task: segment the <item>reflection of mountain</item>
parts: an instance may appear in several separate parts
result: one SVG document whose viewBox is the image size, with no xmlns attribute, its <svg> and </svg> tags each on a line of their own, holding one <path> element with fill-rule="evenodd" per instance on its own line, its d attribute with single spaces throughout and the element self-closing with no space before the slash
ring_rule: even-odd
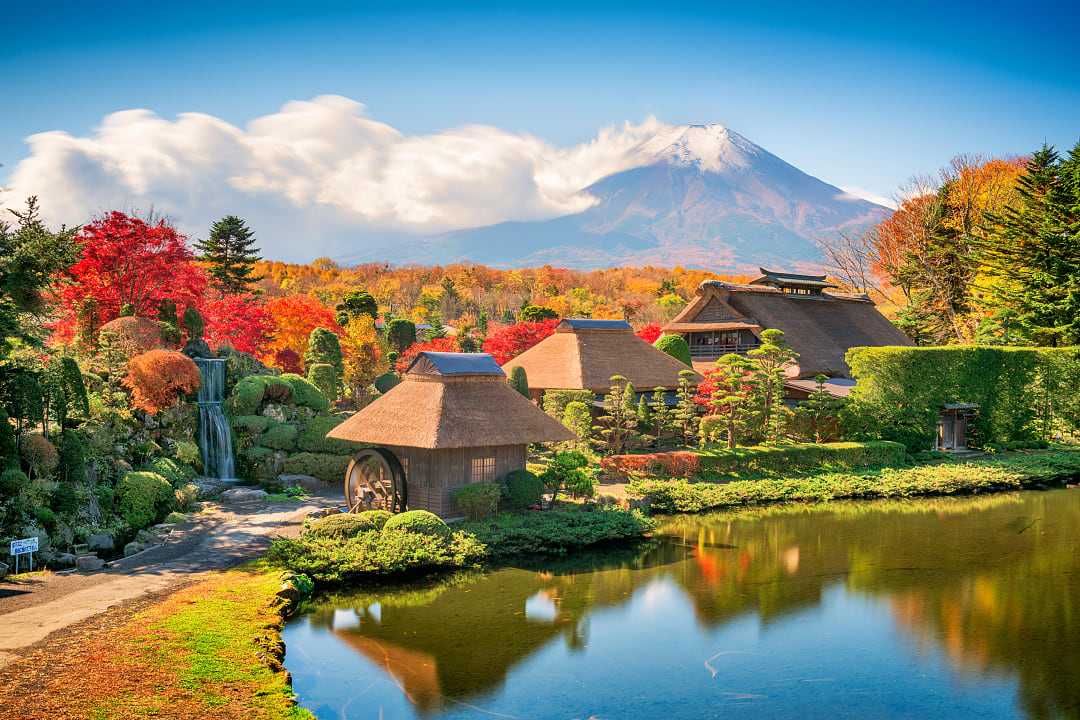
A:
<svg viewBox="0 0 1080 720">
<path fill-rule="evenodd" d="M 574 652 L 589 645 L 590 616 L 603 609 L 623 608 L 659 584 L 680 589 L 692 607 L 697 626 L 707 633 L 747 616 L 778 627 L 804 609 L 821 606 L 830 587 L 885 600 L 897 625 L 929 649 L 940 647 L 957 670 L 1018 678 L 1024 707 L 1032 717 L 1080 716 L 1080 492 L 1057 491 L 981 498 L 779 508 L 704 517 L 676 517 L 660 530 L 666 540 L 597 564 L 595 556 L 532 567 L 511 568 L 468 577 L 428 591 L 335 599 L 314 615 L 311 623 L 334 629 L 335 636 L 386 671 L 422 713 L 439 709 L 447 698 L 467 702 L 498 691 L 514 671 L 560 638 Z M 341 623 L 341 607 L 356 609 Z"/>
</svg>

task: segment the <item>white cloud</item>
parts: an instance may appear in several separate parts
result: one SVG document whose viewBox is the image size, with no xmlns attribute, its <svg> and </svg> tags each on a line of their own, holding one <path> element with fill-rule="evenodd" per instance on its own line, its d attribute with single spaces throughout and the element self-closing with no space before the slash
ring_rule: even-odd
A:
<svg viewBox="0 0 1080 720">
<path fill-rule="evenodd" d="M 844 191 L 845 195 L 850 197 L 869 201 L 888 208 L 893 209 L 897 209 L 897 204 L 896 200 L 855 186 L 840 186 L 840 189 Z"/>
<path fill-rule="evenodd" d="M 254 119 L 242 128 L 202 113 L 185 113 L 170 121 L 142 108 L 112 113 L 87 138 L 53 130 L 28 137 L 30 153 L 15 169 L 2 204 L 14 207 L 27 195 L 39 195 L 47 220 L 77 225 L 108 209 L 153 209 L 174 220 L 183 231 L 197 236 L 222 214 L 241 214 L 256 231 L 266 257 L 308 259 L 317 255 L 363 254 L 363 250 L 408 234 L 438 232 L 511 220 L 541 219 L 583 210 L 595 201 L 582 189 L 605 176 L 647 161 L 639 145 L 669 126 L 654 120 L 602 129 L 592 141 L 560 149 L 530 135 L 510 133 L 491 126 L 473 125 L 412 137 L 370 117 L 362 104 L 341 96 L 322 96 L 288 103 L 275 113 Z"/>
</svg>

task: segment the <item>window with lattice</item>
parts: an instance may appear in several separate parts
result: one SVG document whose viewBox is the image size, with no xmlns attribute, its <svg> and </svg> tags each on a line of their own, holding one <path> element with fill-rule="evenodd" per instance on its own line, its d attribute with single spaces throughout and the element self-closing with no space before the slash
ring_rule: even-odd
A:
<svg viewBox="0 0 1080 720">
<path fill-rule="evenodd" d="M 495 480 L 495 457 L 482 457 L 480 458 L 473 458 L 471 462 L 471 482 L 489 482 Z"/>
</svg>

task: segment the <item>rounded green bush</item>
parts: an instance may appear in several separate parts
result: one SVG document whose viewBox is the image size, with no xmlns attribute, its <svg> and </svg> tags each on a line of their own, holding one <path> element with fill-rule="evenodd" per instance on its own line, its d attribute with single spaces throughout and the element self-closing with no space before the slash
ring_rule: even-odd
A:
<svg viewBox="0 0 1080 720">
<path fill-rule="evenodd" d="M 526 470 L 514 470 L 507 474 L 504 481 L 507 504 L 513 509 L 523 510 L 540 503 L 544 489 L 543 482 L 534 474 Z"/>
<path fill-rule="evenodd" d="M 121 516 L 133 529 L 140 529 L 150 525 L 169 511 L 174 500 L 173 488 L 165 478 L 155 472 L 141 471 L 133 471 L 125 474 L 116 488 L 116 501 Z"/>
<path fill-rule="evenodd" d="M 264 432 L 259 436 L 257 442 L 262 446 L 275 449 L 288 450 L 294 449 L 296 445 L 296 440 L 299 432 L 297 426 L 293 424 L 283 423 L 274 423 Z"/>
<path fill-rule="evenodd" d="M 293 402 L 298 405 L 310 408 L 318 412 L 329 410 L 329 402 L 326 396 L 312 383 L 302 376 L 291 373 L 285 373 L 279 378 L 287 383 L 291 390 Z"/>
<path fill-rule="evenodd" d="M 489 482 L 476 482 L 464 486 L 454 491 L 452 495 L 455 502 L 469 520 L 482 520 L 497 513 L 498 504 L 501 494 L 501 488 L 497 483 Z"/>
<path fill-rule="evenodd" d="M 361 517 L 360 513 L 340 513 L 313 520 L 304 533 L 315 537 L 339 539 L 346 539 L 354 537 L 361 533 L 380 529 L 374 524 L 370 518 Z"/>
<path fill-rule="evenodd" d="M 175 487 L 179 487 L 185 484 L 196 475 L 194 471 L 190 468 L 179 463 L 169 458 L 163 457 L 158 457 L 153 460 L 146 469 L 164 477 Z"/>
<path fill-rule="evenodd" d="M 332 399 L 336 399 L 339 393 L 340 379 L 338 370 L 331 363 L 314 363 L 307 368 L 307 379 L 318 388 L 326 398 Z"/>
<path fill-rule="evenodd" d="M 244 431 L 250 434 L 257 434 L 263 432 L 274 423 L 274 419 L 263 415 L 240 415 L 232 418 L 232 425 L 238 431 Z"/>
<path fill-rule="evenodd" d="M 349 454 L 356 451 L 357 446 L 347 441 L 326 437 L 328 432 L 343 422 L 346 417 L 338 415 L 317 415 L 306 422 L 301 432 L 297 438 L 297 448 L 302 451 L 316 453 Z"/>
<path fill-rule="evenodd" d="M 448 538 L 451 533 L 449 526 L 435 514 L 425 510 L 412 510 L 396 514 L 389 518 L 383 527 L 384 531 L 400 529 L 413 533 L 443 538 Z"/>
<path fill-rule="evenodd" d="M 286 457 L 284 463 L 284 469 L 286 473 L 312 476 L 324 481 L 336 483 L 342 480 L 351 458 L 347 455 L 307 452 L 299 452 Z"/>
<path fill-rule="evenodd" d="M 371 524 L 374 529 L 381 530 L 386 524 L 393 514 L 385 510 L 367 510 L 356 514 L 360 517 L 364 518 Z"/>
<path fill-rule="evenodd" d="M 655 341 L 654 346 L 660 350 L 682 362 L 688 366 L 692 366 L 691 356 L 689 346 L 687 342 L 681 335 L 675 334 L 663 334 Z"/>
<path fill-rule="evenodd" d="M 0 473 L 0 497 L 9 498 L 18 495 L 22 490 L 30 485 L 30 481 L 27 475 L 18 468 L 9 468 Z"/>
</svg>

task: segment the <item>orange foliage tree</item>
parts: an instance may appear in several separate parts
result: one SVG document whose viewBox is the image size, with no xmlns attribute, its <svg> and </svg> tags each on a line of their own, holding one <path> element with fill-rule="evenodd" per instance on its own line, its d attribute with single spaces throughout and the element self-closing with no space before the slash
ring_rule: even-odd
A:
<svg viewBox="0 0 1080 720">
<path fill-rule="evenodd" d="M 128 373 L 123 380 L 124 386 L 131 390 L 133 406 L 152 414 L 156 414 L 175 404 L 180 394 L 191 394 L 198 390 L 201 380 L 198 368 L 192 360 L 180 352 L 156 349 L 133 357 L 129 363 Z"/>
<path fill-rule="evenodd" d="M 343 332 L 336 319 L 333 310 L 311 295 L 289 295 L 268 300 L 265 308 L 269 318 L 269 341 L 261 348 L 260 359 L 280 368 L 278 357 L 302 357 L 312 331 L 317 328 L 325 328 L 339 335 Z"/>
</svg>

